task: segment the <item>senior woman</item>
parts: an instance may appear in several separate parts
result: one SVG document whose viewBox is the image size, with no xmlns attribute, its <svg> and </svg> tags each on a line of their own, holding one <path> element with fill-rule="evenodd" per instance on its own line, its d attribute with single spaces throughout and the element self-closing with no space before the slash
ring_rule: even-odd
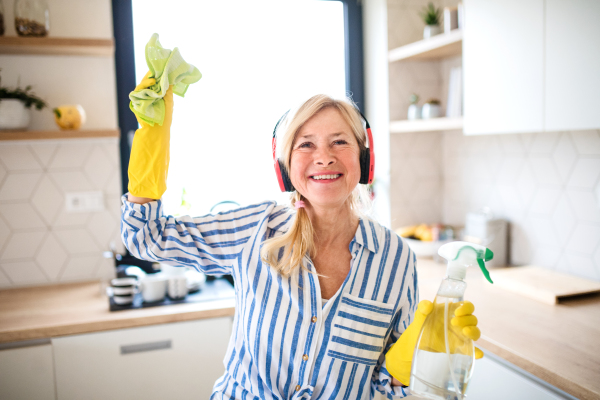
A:
<svg viewBox="0 0 600 400">
<path fill-rule="evenodd" d="M 362 214 L 365 189 L 361 183 L 361 155 L 369 144 L 361 116 L 349 99 L 337 100 L 324 95 L 314 96 L 286 115 L 276 127 L 282 173 L 289 178 L 288 189 L 292 190 L 290 207 L 267 201 L 218 214 L 192 218 L 165 216 L 159 198 L 165 185 L 168 152 L 162 151 L 163 157 L 148 157 L 146 152 L 135 148 L 153 147 L 152 130 L 157 129 L 168 136 L 172 112 L 172 95 L 169 90 L 165 97 L 167 115 L 162 127 L 150 127 L 144 124 L 136 134 L 130 162 L 136 170 L 154 170 L 155 180 L 136 177 L 130 180 L 130 193 L 123 197 L 122 236 L 128 249 L 137 257 L 148 260 L 189 266 L 211 275 L 231 274 L 235 282 L 236 306 L 233 329 L 224 363 L 224 374 L 214 385 L 212 399 L 371 399 L 377 390 L 388 398 L 400 398 L 409 395 L 407 384 L 416 335 L 401 335 L 413 321 L 418 297 L 415 256 L 399 236 Z M 401 346 L 407 356 L 400 356 L 394 368 L 403 383 L 393 378 L 388 369 L 385 353 L 402 337 L 407 338 Z M 410 327 L 418 332 L 420 325 Z"/>
</svg>

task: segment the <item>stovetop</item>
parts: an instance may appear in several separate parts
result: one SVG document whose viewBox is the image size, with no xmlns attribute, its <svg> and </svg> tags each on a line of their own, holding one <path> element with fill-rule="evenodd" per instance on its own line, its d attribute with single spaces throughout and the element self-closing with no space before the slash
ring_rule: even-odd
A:
<svg viewBox="0 0 600 400">
<path fill-rule="evenodd" d="M 123 305 L 114 304 L 113 297 L 109 297 L 109 311 L 115 311 L 128 310 L 170 305 L 175 304 L 193 303 L 217 300 L 231 299 L 235 297 L 235 289 L 225 278 L 206 281 L 201 289 L 190 293 L 184 299 L 172 299 L 167 296 L 163 300 L 155 302 L 144 302 L 142 298 L 141 294 L 135 294 L 133 304 Z"/>
</svg>

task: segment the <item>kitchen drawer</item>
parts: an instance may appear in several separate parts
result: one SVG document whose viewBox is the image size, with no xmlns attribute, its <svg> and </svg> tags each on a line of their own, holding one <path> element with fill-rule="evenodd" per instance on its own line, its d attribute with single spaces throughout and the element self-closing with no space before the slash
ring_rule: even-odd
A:
<svg viewBox="0 0 600 400">
<path fill-rule="evenodd" d="M 231 331 L 232 318 L 225 317 L 202 320 L 88 334 L 53 339 L 56 375 L 57 396 L 59 400 L 102 399 L 112 400 L 141 398 L 148 399 L 205 399 L 210 397 L 214 383 L 224 372 L 223 362 Z"/>
<path fill-rule="evenodd" d="M 41 400 L 55 400 L 54 370 L 53 369 L 52 348 L 48 340 L 48 344 L 6 349 L 0 350 L 0 399 L 7 400 L 28 400 L 32 399 Z M 13 345 L 19 346 L 19 342 Z"/>
<path fill-rule="evenodd" d="M 469 400 L 566 400 L 576 400 L 576 398 L 504 360 L 486 350 L 484 358 L 476 360 L 474 373 L 468 388 L 467 393 Z"/>
</svg>

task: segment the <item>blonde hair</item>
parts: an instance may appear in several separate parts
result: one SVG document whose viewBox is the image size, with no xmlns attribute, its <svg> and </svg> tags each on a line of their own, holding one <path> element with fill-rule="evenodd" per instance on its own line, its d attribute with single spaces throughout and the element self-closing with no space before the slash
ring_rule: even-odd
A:
<svg viewBox="0 0 600 400">
<path fill-rule="evenodd" d="M 294 112 L 290 111 L 280 123 L 280 128 L 283 132 L 280 143 L 281 157 L 285 171 L 290 171 L 291 155 L 296 136 L 305 123 L 319 112 L 327 108 L 335 108 L 350 126 L 357 140 L 361 154 L 366 148 L 366 134 L 362 119 L 353 102 L 349 99 L 335 99 L 326 95 L 316 95 L 307 100 Z M 310 218 L 304 208 L 299 208 L 289 230 L 283 235 L 266 240 L 263 244 L 261 250 L 261 258 L 284 276 L 289 276 L 299 268 L 306 268 L 302 261 L 305 254 L 309 254 L 312 258 L 316 255 L 315 234 Z M 370 207 L 370 199 L 366 186 L 359 183 L 347 200 L 351 209 L 358 218 L 363 217 L 367 214 Z M 293 191 L 290 197 L 291 205 L 304 198 L 298 191 Z"/>
</svg>

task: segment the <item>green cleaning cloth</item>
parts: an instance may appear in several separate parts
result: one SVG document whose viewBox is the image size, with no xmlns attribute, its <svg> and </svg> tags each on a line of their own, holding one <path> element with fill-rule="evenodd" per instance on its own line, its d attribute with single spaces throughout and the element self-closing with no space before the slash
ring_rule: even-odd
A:
<svg viewBox="0 0 600 400">
<path fill-rule="evenodd" d="M 201 79 L 202 75 L 196 67 L 184 61 L 178 49 L 169 50 L 162 47 L 158 40 L 158 34 L 154 33 L 145 48 L 146 61 L 151 73 L 149 77 L 156 79 L 156 84 L 145 89 L 132 91 L 129 95 L 130 101 L 130 109 L 142 120 L 152 126 L 156 123 L 162 126 L 165 114 L 165 107 L 163 98 L 170 85 L 173 85 L 173 93 L 183 97 L 189 85 Z"/>
</svg>

